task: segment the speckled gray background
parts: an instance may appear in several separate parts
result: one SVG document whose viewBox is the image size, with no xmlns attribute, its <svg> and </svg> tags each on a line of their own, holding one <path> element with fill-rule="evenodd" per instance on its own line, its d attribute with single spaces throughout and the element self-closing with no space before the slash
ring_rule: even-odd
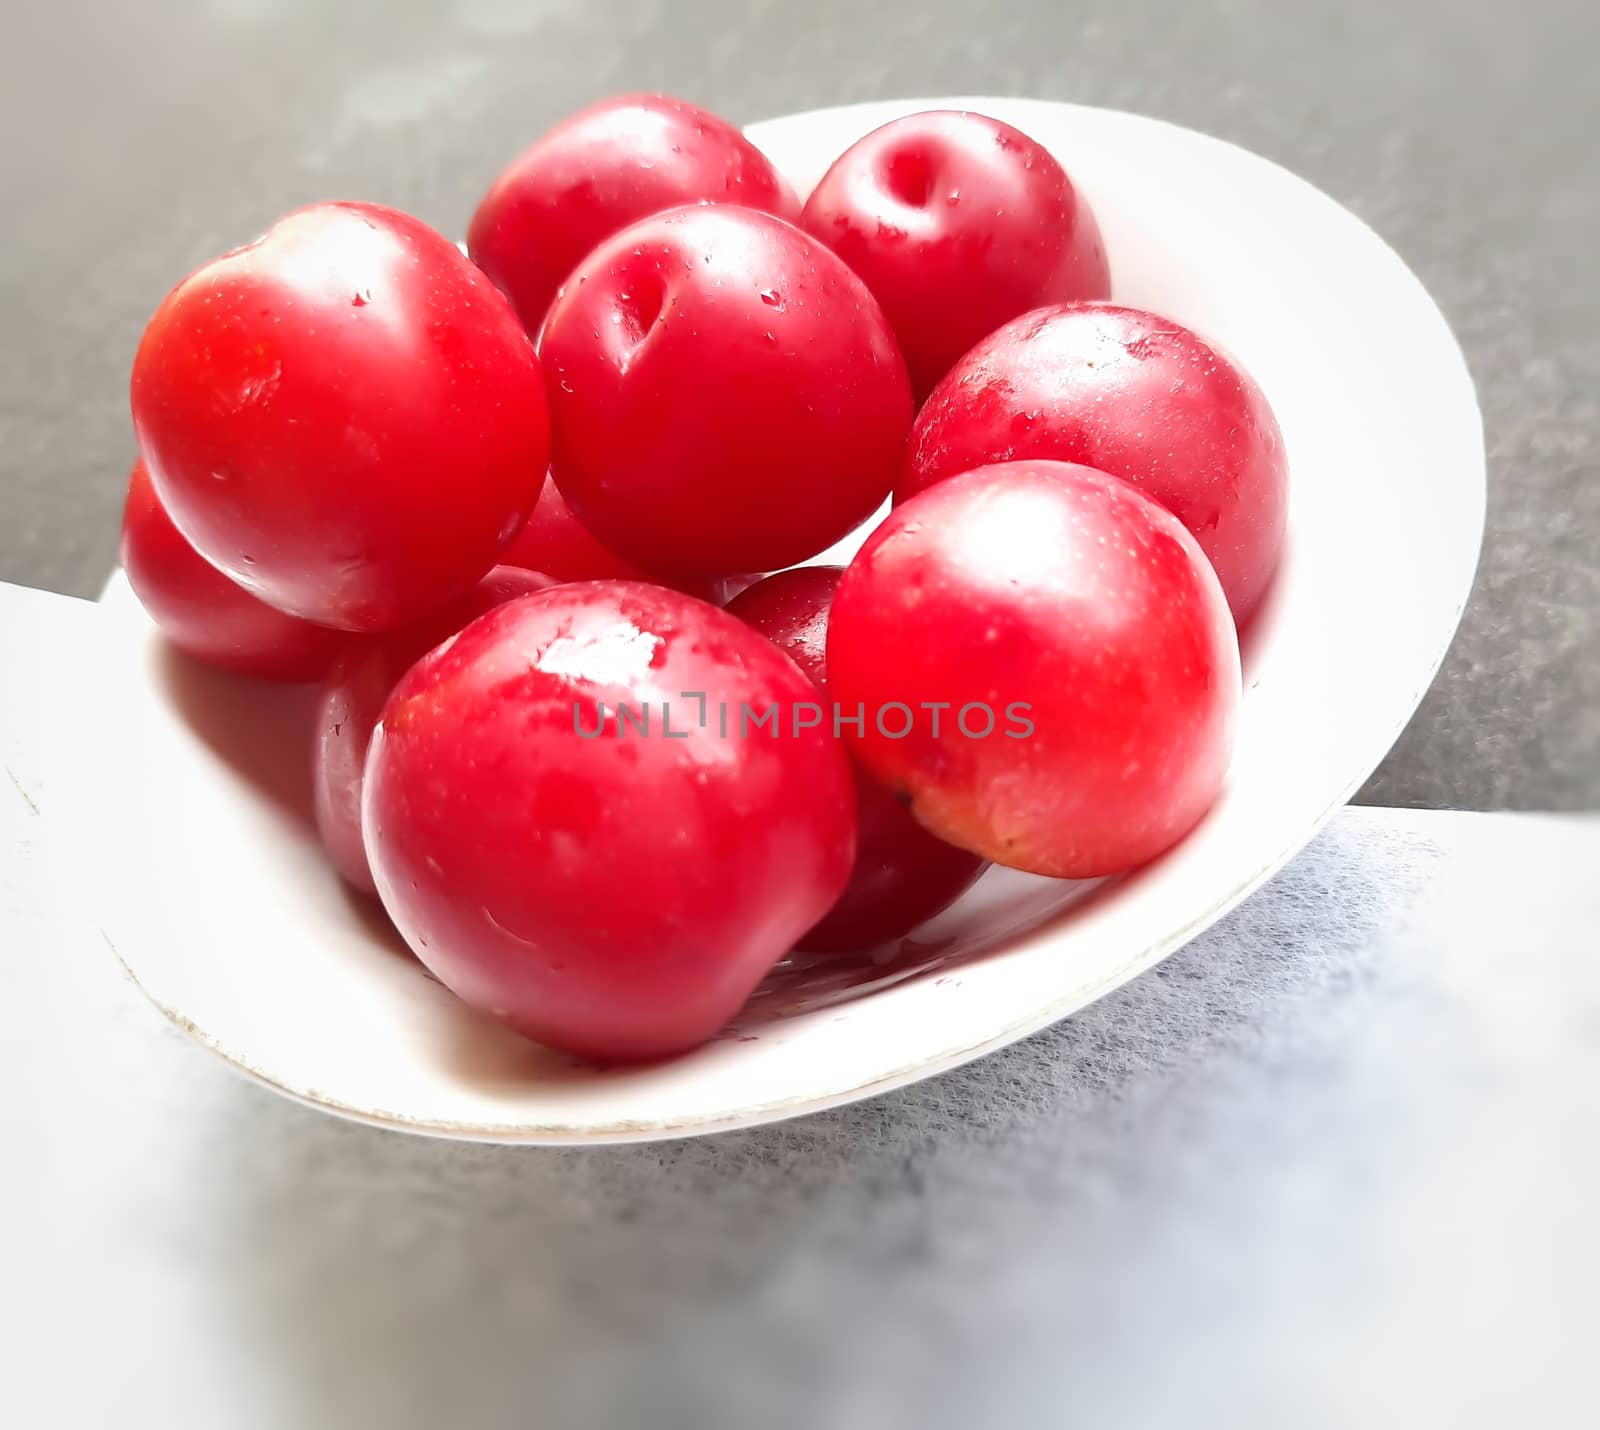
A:
<svg viewBox="0 0 1600 1430">
<path fill-rule="evenodd" d="M 708 0 L 366 0 L 155 0 L 135 5 L 59 0 L 49 5 L 6 5 L 0 20 L 0 196 L 0 578 L 90 595 L 109 569 L 131 440 L 125 409 L 125 372 L 148 311 L 187 268 L 257 231 L 281 210 L 320 197 L 365 197 L 398 204 L 453 232 L 503 159 L 564 111 L 618 88 L 667 88 L 739 119 L 874 97 L 983 92 L 1068 99 L 1147 112 L 1237 141 L 1298 171 L 1371 222 L 1419 272 L 1457 328 L 1480 389 L 1490 451 L 1489 531 L 1476 593 L 1444 672 L 1407 733 L 1361 796 L 1369 802 L 1478 808 L 1600 808 L 1600 495 L 1594 435 L 1600 368 L 1600 288 L 1597 278 L 1600 10 L 1586 0 L 1090 0 L 715 2 Z"/>
</svg>

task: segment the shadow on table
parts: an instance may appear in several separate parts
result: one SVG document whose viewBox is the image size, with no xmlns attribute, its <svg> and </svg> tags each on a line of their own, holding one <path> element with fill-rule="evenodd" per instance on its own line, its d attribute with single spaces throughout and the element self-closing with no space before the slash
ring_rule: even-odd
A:
<svg viewBox="0 0 1600 1430">
<path fill-rule="evenodd" d="M 226 1313 L 300 1406 L 297 1430 L 354 1425 L 632 1424 L 665 1427 L 988 1424 L 998 1390 L 1022 1399 L 1070 1396 L 1097 1423 L 1127 1425 L 1129 1349 L 1206 1310 L 1207 1278 L 1274 1277 L 1255 1255 L 1243 1272 L 1230 1249 L 1243 1237 L 1282 1251 L 1281 1187 L 1247 1175 L 1276 1129 L 1258 1085 L 1278 1061 L 1306 1056 L 1298 1028 L 1307 1006 L 1353 997 L 1384 908 L 1354 851 L 1330 859 L 1330 833 L 1271 887 L 1168 963 L 1067 1022 L 968 1067 L 865 1103 L 775 1126 L 674 1143 L 586 1150 L 515 1149 L 424 1141 L 333 1121 L 242 1086 L 210 1138 L 237 1192 L 217 1230 Z M 1193 1302 L 1172 1302 L 1173 1277 L 1196 1277 Z M 1194 1251 L 1197 1215 L 1217 1254 Z M 1162 1394 L 1160 1378 L 1137 1377 L 1147 1398 Z M 1303 941 L 1308 917 L 1326 936 L 1314 946 Z M 1317 1128 L 1288 1130 L 1314 1147 Z M 1238 1285 L 1210 1288 L 1237 1301 Z"/>
</svg>

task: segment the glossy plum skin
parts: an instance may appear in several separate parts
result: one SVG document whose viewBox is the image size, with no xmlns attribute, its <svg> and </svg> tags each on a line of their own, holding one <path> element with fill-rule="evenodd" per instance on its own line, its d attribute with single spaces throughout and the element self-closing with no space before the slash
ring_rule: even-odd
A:
<svg viewBox="0 0 1600 1430">
<path fill-rule="evenodd" d="M 743 205 L 797 221 L 800 207 L 792 191 L 764 155 L 727 121 L 684 101 L 660 94 L 632 94 L 613 97 L 577 112 L 543 136 L 501 172 L 479 205 L 467 231 L 471 257 L 509 297 L 529 332 L 536 335 L 560 285 L 590 250 L 621 227 L 665 209 L 702 201 Z"/>
<path fill-rule="evenodd" d="M 554 432 L 552 476 L 577 517 L 603 544 L 648 570 L 722 574 L 779 569 L 812 556 L 865 520 L 888 493 L 902 460 L 913 407 L 904 365 L 883 312 L 858 278 L 829 250 L 788 223 L 747 209 L 714 205 L 671 210 L 621 231 L 586 257 L 550 313 L 541 342 Z"/>
<path fill-rule="evenodd" d="M 534 504 L 548 464 L 548 423 L 537 356 L 507 302 L 453 244 L 412 217 L 376 205 L 329 203 L 298 210 L 281 219 L 260 239 L 199 268 L 164 300 L 146 329 L 134 363 L 131 394 L 135 429 L 156 491 L 179 529 L 206 558 L 265 602 L 293 615 L 339 629 L 370 632 L 410 623 L 462 593 L 486 573 Z"/>
<path fill-rule="evenodd" d="M 323 680 L 316 710 L 312 771 L 313 809 L 319 836 L 334 867 L 350 885 L 370 895 L 376 892 L 361 832 L 361 808 L 365 762 L 372 735 L 387 698 L 403 676 L 421 657 L 482 614 L 511 599 L 545 589 L 556 583 L 541 573 L 500 565 L 456 601 L 415 625 L 376 635 L 351 637 Z"/>
<path fill-rule="evenodd" d="M 897 334 L 918 398 L 923 397 L 964 352 L 1005 322 L 1045 304 L 1110 297 L 1111 287 L 1105 248 L 1095 216 L 1055 157 L 1028 136 L 996 119 L 967 111 L 929 111 L 894 120 L 861 139 L 835 161 L 805 203 L 802 225 L 835 250 L 861 276 L 882 305 Z"/>
<path fill-rule="evenodd" d="M 1195 333 L 1170 320 L 1138 309 L 1102 304 L 1071 304 L 1029 313 L 996 332 L 961 359 L 929 397 L 916 419 L 896 497 L 902 501 L 946 477 L 989 463 L 1039 457 L 1088 465 L 1131 481 L 1176 515 L 1196 539 L 1217 573 L 1237 623 L 1243 626 L 1266 592 L 1280 558 L 1287 516 L 1288 468 L 1282 436 L 1264 394 L 1245 371 Z"/>
<path fill-rule="evenodd" d="M 850 883 L 834 907 L 796 946 L 812 952 L 847 952 L 868 949 L 900 937 L 954 902 L 982 873 L 987 861 L 931 835 L 888 790 L 857 768 L 857 856 Z M 831 722 L 825 649 L 829 610 L 843 568 L 810 565 L 777 573 L 750 587 L 729 603 L 728 610 L 772 641 L 814 682 Z"/>
<path fill-rule="evenodd" d="M 577 519 L 553 482 L 546 482 L 523 528 L 501 554 L 500 564 L 538 571 L 559 582 L 604 579 L 635 580 L 669 585 L 720 606 L 756 577 L 689 577 L 657 578 L 605 548 Z"/>
<path fill-rule="evenodd" d="M 829 731 L 811 725 L 794 734 L 794 704 L 814 700 L 814 688 L 791 661 L 729 613 L 670 590 L 628 581 L 565 584 L 497 607 L 411 668 L 386 705 L 367 762 L 363 829 L 380 897 L 418 958 L 469 1004 L 544 1044 L 605 1061 L 643 1060 L 681 1052 L 715 1035 L 761 978 L 832 905 L 848 881 L 854 856 L 855 800 L 848 758 Z M 615 719 L 618 704 L 651 711 L 649 735 Z M 771 705 L 780 731 L 741 725 L 741 704 L 762 715 Z M 699 703 L 683 692 L 704 692 L 706 724 L 698 724 Z M 719 729 L 722 703 L 730 714 L 726 735 Z"/>
<path fill-rule="evenodd" d="M 244 675 L 289 683 L 318 679 L 336 657 L 346 637 L 334 631 L 299 620 L 262 603 L 203 559 L 176 529 L 156 496 L 142 460 L 132 467 L 122 521 L 121 560 L 131 588 L 167 640 L 193 658 Z"/>
<path fill-rule="evenodd" d="M 546 482 L 525 524 L 501 554 L 501 563 L 544 572 L 558 581 L 613 579 L 651 581 L 650 575 L 603 546 L 574 515 L 553 482 Z"/>
<path fill-rule="evenodd" d="M 1000 464 L 949 479 L 894 510 L 849 565 L 834 598 L 826 655 L 835 698 L 851 706 L 948 702 L 937 736 L 929 713 L 902 739 L 887 738 L 871 719 L 855 750 L 879 778 L 908 797 L 916 817 L 940 836 L 1008 866 L 1061 878 L 1108 875 L 1142 864 L 1172 846 L 1199 821 L 1219 791 L 1228 763 L 1241 691 L 1238 646 L 1220 585 L 1192 538 L 1172 516 L 1125 482 L 1081 466 L 1037 461 Z M 908 722 L 896 714 L 887 726 L 896 732 Z"/>
</svg>

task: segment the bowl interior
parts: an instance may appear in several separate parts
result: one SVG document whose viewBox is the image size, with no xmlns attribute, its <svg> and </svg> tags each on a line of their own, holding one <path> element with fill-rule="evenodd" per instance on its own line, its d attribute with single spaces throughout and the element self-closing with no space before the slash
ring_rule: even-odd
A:
<svg viewBox="0 0 1600 1430">
<path fill-rule="evenodd" d="M 1484 519 L 1483 442 L 1471 383 L 1443 317 L 1401 261 L 1352 215 L 1284 170 L 1221 141 L 1136 116 L 1043 102 L 973 99 L 858 106 L 767 121 L 749 130 L 804 194 L 847 144 L 892 116 L 934 106 L 979 108 L 1032 134 L 1060 157 L 1096 211 L 1111 255 L 1115 299 L 1169 313 L 1230 349 L 1261 383 L 1281 420 L 1291 464 L 1289 539 L 1282 570 L 1245 643 L 1246 697 L 1234 763 L 1220 803 L 1179 849 L 1130 877 L 1082 885 L 993 870 L 958 905 L 896 945 L 854 960 L 792 959 L 779 968 L 724 1037 L 689 1057 L 642 1069 L 600 1069 L 527 1043 L 471 1015 L 411 960 L 381 916 L 345 892 L 324 863 L 307 820 L 309 693 L 231 681 L 166 651 L 122 581 L 107 589 L 94 664 L 99 692 L 61 726 L 59 757 L 74 793 L 72 868 L 94 868 L 94 915 L 129 972 L 167 1016 L 244 1070 L 318 1107 L 406 1129 L 491 1140 L 565 1142 L 653 1137 L 742 1125 L 838 1103 L 950 1066 L 1069 1013 L 1171 951 L 1229 908 L 1294 853 L 1376 765 L 1419 702 L 1448 644 L 1470 586 Z M 846 560 L 864 531 L 816 560 Z"/>
</svg>

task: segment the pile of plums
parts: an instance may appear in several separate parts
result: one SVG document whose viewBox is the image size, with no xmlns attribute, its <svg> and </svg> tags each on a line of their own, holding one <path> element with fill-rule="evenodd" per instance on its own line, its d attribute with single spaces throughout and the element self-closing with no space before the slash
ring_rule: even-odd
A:
<svg viewBox="0 0 1600 1430">
<path fill-rule="evenodd" d="M 322 682 L 313 758 L 320 835 L 340 875 L 377 896 L 421 962 L 469 1005 L 548 1045 L 607 1061 L 665 1056 L 710 1039 L 791 949 L 848 953 L 895 940 L 960 896 L 990 861 L 1058 878 L 1114 874 L 1161 855 L 1201 820 L 1225 779 L 1241 689 L 1237 634 L 1271 581 L 1284 532 L 1287 464 L 1263 393 L 1229 356 L 1171 319 L 1111 303 L 1112 271 L 1094 214 L 1057 159 L 1016 128 L 972 112 L 919 113 L 885 124 L 841 154 L 803 205 L 765 156 L 729 124 L 680 100 L 632 94 L 581 111 L 541 138 L 495 180 L 471 220 L 466 251 L 412 216 L 370 203 L 315 203 L 191 274 L 156 309 L 137 352 L 130 385 L 138 450 L 123 521 L 123 559 L 131 586 L 168 640 L 194 657 L 254 678 Z M 804 565 L 874 516 L 894 501 L 847 566 Z"/>
</svg>

